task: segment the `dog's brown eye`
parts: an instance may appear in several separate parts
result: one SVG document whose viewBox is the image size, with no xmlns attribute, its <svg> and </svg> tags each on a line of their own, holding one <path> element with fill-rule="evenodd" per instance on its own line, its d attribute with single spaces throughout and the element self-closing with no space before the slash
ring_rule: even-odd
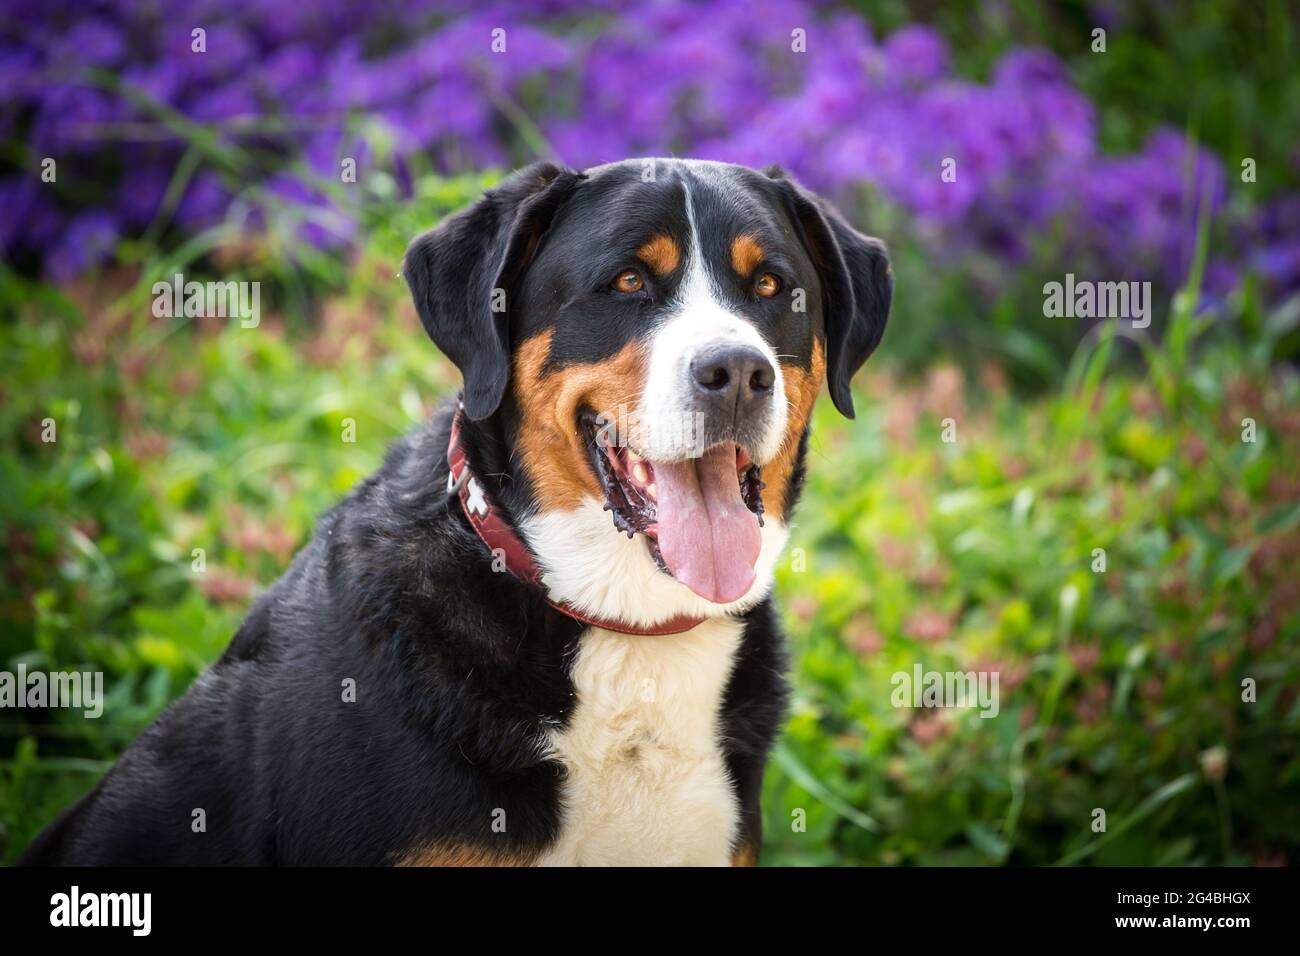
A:
<svg viewBox="0 0 1300 956">
<path fill-rule="evenodd" d="M 775 296 L 781 289 L 781 284 L 779 279 L 771 273 L 765 273 L 756 281 L 755 290 L 758 295 L 769 298 Z"/>
<path fill-rule="evenodd" d="M 637 271 L 629 269 L 619 274 L 613 284 L 613 290 L 624 293 L 634 293 L 640 291 L 644 288 L 644 283 L 642 277 Z"/>
</svg>

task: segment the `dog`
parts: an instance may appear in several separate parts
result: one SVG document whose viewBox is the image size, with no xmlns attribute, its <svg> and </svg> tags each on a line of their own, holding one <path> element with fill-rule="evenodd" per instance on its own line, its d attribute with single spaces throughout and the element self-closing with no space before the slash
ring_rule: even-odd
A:
<svg viewBox="0 0 1300 956">
<path fill-rule="evenodd" d="M 761 841 L 760 789 L 766 761 L 787 709 L 786 650 L 769 592 L 804 478 L 811 412 L 823 384 L 840 413 L 854 417 L 850 379 L 882 339 L 894 287 L 887 251 L 782 172 L 698 160 L 633 160 L 577 171 L 542 162 L 520 170 L 410 245 L 401 268 L 425 331 L 463 375 L 463 392 L 390 450 L 382 467 L 321 518 L 312 540 L 254 605 L 224 654 L 124 752 L 99 785 L 36 838 L 20 862 L 29 864 L 754 865 Z"/>
</svg>

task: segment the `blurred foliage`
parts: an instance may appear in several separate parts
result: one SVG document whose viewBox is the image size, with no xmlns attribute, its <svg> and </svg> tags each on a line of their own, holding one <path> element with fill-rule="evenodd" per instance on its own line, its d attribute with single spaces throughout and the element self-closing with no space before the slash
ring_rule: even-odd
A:
<svg viewBox="0 0 1300 956">
<path fill-rule="evenodd" d="M 1222 158 L 1230 199 L 1216 217 L 1213 252 L 1235 249 L 1247 264 L 1229 283 L 1247 298 L 1268 298 L 1273 264 L 1296 261 L 1300 214 L 1295 195 L 1300 183 L 1300 70 L 1300 5 L 1293 0 L 1240 4 L 1201 0 L 1179 3 L 1132 3 L 1125 0 L 1069 0 L 1048 5 L 1031 0 L 1004 0 L 975 4 L 935 4 L 910 0 L 854 0 L 882 36 L 918 23 L 931 26 L 948 40 L 957 75 L 978 80 L 989 78 L 1005 55 L 1034 46 L 1050 50 L 1067 65 L 1072 82 L 1095 106 L 1101 146 L 1110 156 L 1136 151 L 1162 126 L 1184 129 L 1190 140 Z M 865 198 L 856 220 L 871 232 L 888 238 L 900 260 L 894 326 L 884 348 L 913 371 L 927 365 L 937 348 L 971 372 L 988 359 L 1004 364 L 1019 388 L 1052 388 L 1059 382 L 1082 330 L 1081 324 L 1042 316 L 1043 282 L 1061 280 L 1065 271 L 1115 278 L 1148 278 L 1149 269 L 1125 273 L 1111 264 L 1101 270 L 1060 231 L 1034 241 L 1025 260 L 1012 269 L 996 255 L 973 254 L 959 262 L 922 254 L 925 246 L 908 217 L 876 195 Z M 1217 294 L 1206 295 L 1199 307 L 1227 326 L 1252 313 L 1253 303 L 1226 302 Z M 1300 332 L 1294 329 L 1273 343 L 1276 355 L 1294 360 L 1300 353 Z M 1189 222 L 1204 217 L 1205 198 L 1189 190 L 1182 207 Z M 1116 214 L 1116 227 L 1103 232 L 1117 238 L 1135 225 L 1131 209 Z M 1241 183 L 1241 161 L 1254 158 L 1257 182 Z M 1264 210 L 1255 227 L 1242 230 L 1239 222 L 1249 208 Z M 1106 29 L 1106 53 L 1092 52 L 1092 30 Z M 1158 307 L 1154 334 L 1163 334 L 1166 302 Z M 945 273 L 943 282 L 931 281 L 936 268 Z"/>
<path fill-rule="evenodd" d="M 900 386 L 885 369 L 863 376 L 872 399 L 850 429 L 819 407 L 807 494 L 779 581 L 797 654 L 795 714 L 766 785 L 768 863 L 971 864 L 1231 864 L 1294 861 L 1300 840 L 1300 589 L 1293 567 L 1300 554 L 1300 387 L 1293 371 L 1268 372 L 1266 336 L 1247 349 L 1219 340 L 1180 358 L 1175 348 L 1148 349 L 1150 376 L 1112 373 L 1105 346 L 1083 350 L 1060 395 L 1018 402 L 995 365 L 971 381 L 954 365 L 938 365 L 916 387 Z M 1001 713 L 985 720 L 976 711 L 895 709 L 890 678 L 919 664 L 932 671 L 995 671 L 1000 675 Z M 1107 833 L 1091 832 L 1094 808 L 1107 811 Z M 1242 703 L 1244 678 L 1257 682 L 1258 702 Z M 1244 418 L 1257 421 L 1258 442 L 1242 441 Z M 1295 325 L 1293 316 L 1269 323 L 1274 336 Z M 941 440 L 946 418 L 954 419 L 956 442 Z M 1095 571 L 1098 547 L 1105 551 L 1105 572 Z M 792 829 L 805 810 L 807 833 Z"/>
<path fill-rule="evenodd" d="M 1100 330 L 1089 336 L 1048 396 L 1019 398 L 1000 363 L 968 371 L 943 363 L 916 379 L 875 361 L 860 378 L 859 420 L 847 424 L 824 402 L 817 412 L 808 487 L 778 584 L 795 652 L 796 708 L 766 781 L 767 863 L 1236 863 L 1294 860 L 1300 831 L 1300 594 L 1293 568 L 1300 557 L 1300 383 L 1275 361 L 1276 342 L 1296 328 L 1299 308 L 1259 315 L 1248 292 L 1234 297 L 1236 337 L 1193 317 L 1180 297 L 1161 345 L 1128 343 L 1143 365 L 1115 368 L 1119 341 Z M 149 287 L 181 262 L 159 251 L 59 290 L 0 272 L 0 365 L 0 669 L 103 669 L 110 699 L 98 721 L 74 711 L 0 710 L 0 854 L 9 861 L 56 812 L 90 787 L 121 750 L 220 653 L 255 595 L 274 580 L 309 536 L 316 516 L 378 464 L 385 448 L 458 381 L 424 336 L 396 271 L 406 239 L 476 194 L 488 178 L 422 182 L 417 203 L 396 205 L 346 272 L 312 284 L 312 324 L 289 321 L 303 306 L 277 277 L 283 251 L 271 242 L 212 247 L 230 270 L 271 277 L 261 324 L 152 317 Z M 1001 715 L 894 709 L 890 675 L 919 663 L 932 670 L 997 669 L 1001 680 Z M 922 274 L 927 262 L 899 251 L 899 274 Z M 1258 681 L 1258 702 L 1241 703 L 1242 678 Z M 1095 807 L 1108 811 L 1107 834 L 1090 831 Z M 1241 441 L 1244 417 L 1258 422 L 1258 442 Z M 1107 571 L 1092 572 L 1093 548 L 1106 549 Z M 58 440 L 42 442 L 43 420 L 53 418 Z M 953 419 L 956 442 L 941 441 L 943 419 Z M 207 570 L 192 570 L 200 547 Z"/>
<path fill-rule="evenodd" d="M 863 12 L 882 34 L 919 22 L 934 25 L 950 42 L 960 74 L 987 78 L 1000 58 L 1013 49 L 1037 45 L 1053 52 L 1069 65 L 1072 79 L 1098 108 L 1104 147 L 1113 152 L 1135 151 L 1159 124 L 1190 128 L 1200 141 L 1223 156 L 1231 170 L 1247 155 L 1258 160 L 1258 188 L 1264 198 L 1300 186 L 1300 162 L 1295 133 L 1300 127 L 1300 73 L 1295 67 L 1300 44 L 1300 5 L 1293 0 L 1263 0 L 1251 3 L 1225 3 L 1220 0 L 1184 0 L 1174 3 L 1115 0 L 1067 0 L 1046 4 L 1031 0 L 1006 0 L 969 4 L 937 4 L 916 0 L 853 0 L 852 5 Z M 1106 29 L 1106 53 L 1092 52 L 1092 30 Z"/>
</svg>

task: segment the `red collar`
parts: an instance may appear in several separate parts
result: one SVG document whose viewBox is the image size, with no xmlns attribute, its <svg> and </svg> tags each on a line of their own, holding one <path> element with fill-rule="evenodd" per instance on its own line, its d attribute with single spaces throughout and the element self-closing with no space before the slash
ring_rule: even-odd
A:
<svg viewBox="0 0 1300 956">
<path fill-rule="evenodd" d="M 492 504 L 483 486 L 472 473 L 460 442 L 460 431 L 463 409 L 458 408 L 452 422 L 448 452 L 449 474 L 447 492 L 458 494 L 462 509 L 474 530 L 490 551 L 502 554 L 506 567 L 518 578 L 545 593 L 541 570 L 527 547 L 508 522 Z M 547 596 L 547 601 L 554 609 L 582 623 L 629 635 L 661 636 L 682 633 L 704 622 L 702 617 L 677 616 L 655 626 L 642 627 L 588 615 L 566 603 L 553 601 Z"/>
</svg>

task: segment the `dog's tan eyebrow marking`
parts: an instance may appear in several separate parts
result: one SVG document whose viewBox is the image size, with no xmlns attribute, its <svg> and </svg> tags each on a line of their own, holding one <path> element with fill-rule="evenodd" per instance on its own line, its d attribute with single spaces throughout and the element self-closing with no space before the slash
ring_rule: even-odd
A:
<svg viewBox="0 0 1300 956">
<path fill-rule="evenodd" d="M 733 269 L 737 274 L 743 277 L 749 276 L 753 271 L 765 258 L 765 254 L 761 247 L 753 236 L 743 234 L 736 237 L 731 244 L 731 261 Z"/>
<path fill-rule="evenodd" d="M 656 274 L 661 276 L 669 274 L 675 271 L 680 261 L 680 250 L 676 242 L 670 237 L 666 235 L 659 235 L 639 247 L 636 252 L 637 257 L 653 270 Z"/>
</svg>

